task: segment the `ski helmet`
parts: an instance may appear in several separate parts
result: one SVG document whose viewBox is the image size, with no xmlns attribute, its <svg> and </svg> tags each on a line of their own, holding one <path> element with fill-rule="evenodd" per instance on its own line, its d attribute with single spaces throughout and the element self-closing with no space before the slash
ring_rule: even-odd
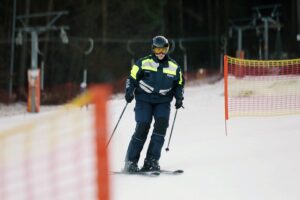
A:
<svg viewBox="0 0 300 200">
<path fill-rule="evenodd" d="M 167 53 L 169 49 L 169 44 L 168 39 L 163 36 L 155 36 L 152 40 L 152 51 L 156 48 L 164 48 L 165 50 L 164 54 L 165 53 Z"/>
</svg>

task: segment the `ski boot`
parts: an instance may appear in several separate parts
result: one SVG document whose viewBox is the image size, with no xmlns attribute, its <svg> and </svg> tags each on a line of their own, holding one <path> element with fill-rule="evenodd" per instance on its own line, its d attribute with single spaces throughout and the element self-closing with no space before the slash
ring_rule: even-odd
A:
<svg viewBox="0 0 300 200">
<path fill-rule="evenodd" d="M 140 171 L 144 172 L 153 171 L 160 171 L 160 168 L 158 160 L 157 160 L 153 158 L 147 159 L 147 157 L 144 161 L 144 164 Z"/>
<path fill-rule="evenodd" d="M 135 173 L 139 172 L 139 170 L 138 166 L 136 162 L 128 161 L 125 162 L 125 166 L 123 170 L 123 171 L 129 173 Z"/>
</svg>

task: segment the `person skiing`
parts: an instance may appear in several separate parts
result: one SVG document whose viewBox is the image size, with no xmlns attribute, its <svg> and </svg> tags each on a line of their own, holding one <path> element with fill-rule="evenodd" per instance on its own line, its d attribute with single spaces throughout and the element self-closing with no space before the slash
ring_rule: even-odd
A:
<svg viewBox="0 0 300 200">
<path fill-rule="evenodd" d="M 164 140 L 169 123 L 170 109 L 170 104 L 174 96 L 176 100 L 175 105 L 176 110 L 183 107 L 183 100 L 184 80 L 180 66 L 172 59 L 168 56 L 169 46 L 169 41 L 163 36 L 155 36 L 152 40 L 152 53 L 149 55 L 140 59 L 132 66 L 130 74 L 126 81 L 125 98 L 128 104 L 135 98 L 136 102 L 134 110 L 135 112 L 136 127 L 129 143 L 126 155 L 124 171 L 130 173 L 136 173 L 139 171 L 159 171 L 160 169 L 159 160 L 161 156 L 161 152 L 165 139 Z M 154 118 L 154 126 L 153 131 L 144 162 L 144 164 L 140 170 L 138 166 L 138 162 L 152 122 L 152 118 Z"/>
</svg>

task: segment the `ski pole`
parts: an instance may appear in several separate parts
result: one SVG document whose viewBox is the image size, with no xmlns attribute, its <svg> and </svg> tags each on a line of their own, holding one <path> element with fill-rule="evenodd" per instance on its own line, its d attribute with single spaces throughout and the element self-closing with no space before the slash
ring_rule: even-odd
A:
<svg viewBox="0 0 300 200">
<path fill-rule="evenodd" d="M 176 109 L 176 110 L 173 122 L 171 130 L 169 139 L 167 147 L 167 148 L 164 150 L 169 151 L 170 140 L 171 140 L 173 130 L 176 118 L 178 109 Z"/>
<path fill-rule="evenodd" d="M 128 103 L 129 102 L 127 102 L 124 108 L 123 109 L 123 110 L 118 120 L 117 124 L 116 124 L 112 133 L 106 146 L 106 149 L 108 147 L 113 136 L 120 121 L 127 107 Z"/>
</svg>

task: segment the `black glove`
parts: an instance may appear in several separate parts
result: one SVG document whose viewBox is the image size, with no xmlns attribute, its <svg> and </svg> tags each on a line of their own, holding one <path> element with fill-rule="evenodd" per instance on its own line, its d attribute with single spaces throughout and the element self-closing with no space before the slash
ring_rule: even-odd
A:
<svg viewBox="0 0 300 200">
<path fill-rule="evenodd" d="M 175 103 L 175 108 L 178 109 L 182 107 L 183 107 L 183 103 L 182 99 L 177 99 Z"/>
<path fill-rule="evenodd" d="M 134 96 L 133 94 L 127 91 L 126 90 L 125 98 L 127 103 L 129 103 L 133 100 Z"/>
</svg>

